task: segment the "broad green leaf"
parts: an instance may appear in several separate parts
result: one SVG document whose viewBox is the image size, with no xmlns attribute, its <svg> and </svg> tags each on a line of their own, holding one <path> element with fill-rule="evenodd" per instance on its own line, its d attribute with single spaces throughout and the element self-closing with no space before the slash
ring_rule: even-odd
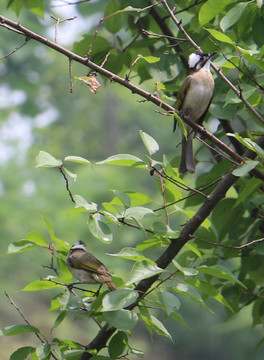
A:
<svg viewBox="0 0 264 360">
<path fill-rule="evenodd" d="M 138 220 L 141 220 L 146 217 L 147 218 L 151 216 L 156 217 L 158 216 L 154 211 L 146 207 L 135 206 L 127 209 L 125 213 L 125 218 L 129 219 L 130 218 Z"/>
<path fill-rule="evenodd" d="M 70 171 L 66 168 L 64 167 L 63 169 L 66 174 L 71 178 L 72 178 L 75 183 L 77 180 L 77 174 L 74 173 Z"/>
<path fill-rule="evenodd" d="M 177 283 L 176 286 L 172 287 L 169 287 L 169 289 L 174 291 L 185 296 L 198 303 L 209 310 L 210 310 L 205 304 L 202 298 L 199 293 L 188 284 L 186 282 L 184 283 Z"/>
<path fill-rule="evenodd" d="M 185 246 L 186 247 L 191 251 L 197 255 L 201 260 L 202 258 L 202 256 L 200 251 L 193 245 L 189 243 L 186 243 Z"/>
<path fill-rule="evenodd" d="M 36 349 L 36 354 L 38 359 L 41 360 L 46 360 L 50 359 L 50 353 L 51 347 L 50 345 L 45 343 L 46 344 L 43 344 L 39 345 Z"/>
<path fill-rule="evenodd" d="M 121 30 L 123 26 L 123 23 L 122 14 L 118 12 L 120 4 L 115 0 L 111 0 L 106 7 L 105 10 L 104 16 L 105 16 L 104 24 L 107 30 L 113 34 L 115 34 Z"/>
<path fill-rule="evenodd" d="M 155 265 L 144 260 L 134 264 L 134 265 L 131 272 L 131 276 L 130 281 L 125 285 L 130 285 L 139 281 L 159 274 L 164 271 L 164 270 Z"/>
<path fill-rule="evenodd" d="M 39 333 L 39 329 L 33 326 L 24 324 L 22 325 L 14 325 L 8 326 L 0 330 L 0 335 L 7 336 L 15 335 L 19 334 L 32 332 L 37 333 Z"/>
<path fill-rule="evenodd" d="M 168 225 L 161 221 L 157 221 L 153 223 L 153 231 L 157 234 L 161 236 L 165 236 L 168 238 L 177 238 L 179 235 L 179 231 L 175 231 L 171 229 Z"/>
<path fill-rule="evenodd" d="M 137 57 L 141 59 L 144 59 L 146 62 L 151 63 L 155 63 L 160 61 L 160 58 L 159 57 L 151 56 L 152 55 L 148 56 L 143 56 L 140 54 L 139 53 Z M 143 141 L 144 143 L 144 140 Z"/>
<path fill-rule="evenodd" d="M 125 332 L 121 331 L 118 331 L 111 339 L 108 346 L 108 351 L 111 358 L 115 359 L 122 355 L 126 348 L 127 348 L 128 340 L 128 336 Z"/>
<path fill-rule="evenodd" d="M 116 290 L 107 294 L 104 296 L 102 304 L 103 304 L 102 312 L 114 311 L 117 310 L 122 309 L 127 307 L 136 301 L 139 295 L 138 292 L 135 291 L 131 289 L 119 289 L 121 290 Z"/>
<path fill-rule="evenodd" d="M 245 185 L 240 192 L 237 200 L 235 204 L 235 206 L 240 205 L 238 204 L 242 203 L 247 199 L 262 185 L 263 185 L 263 181 L 254 177 L 250 178 L 252 179 L 247 180 Z"/>
<path fill-rule="evenodd" d="M 26 240 L 27 240 L 40 246 L 47 246 L 48 244 L 46 240 L 43 235 L 38 232 L 34 231 L 32 231 L 27 235 Z"/>
<path fill-rule="evenodd" d="M 117 165 L 122 166 L 131 166 L 136 164 L 145 165 L 142 160 L 135 156 L 128 154 L 117 154 L 119 155 L 115 155 L 111 156 L 104 160 L 96 163 L 100 165 L 103 164 Z"/>
<path fill-rule="evenodd" d="M 153 138 L 149 135 L 141 130 L 140 131 L 140 135 L 143 142 L 150 156 L 154 154 L 159 150 L 159 146 L 155 139 Z"/>
<path fill-rule="evenodd" d="M 229 304 L 217 288 L 212 285 L 211 285 L 204 281 L 195 279 L 187 279 L 186 282 L 187 283 L 195 287 L 200 290 L 205 294 L 213 298 L 217 301 L 229 308 L 233 313 L 233 310 Z"/>
<path fill-rule="evenodd" d="M 221 265 L 214 265 L 209 267 L 204 265 L 201 266 L 196 269 L 200 271 L 199 272 L 219 278 L 235 282 L 244 288 L 246 288 L 246 286 L 237 279 L 230 270 Z"/>
<path fill-rule="evenodd" d="M 64 286 L 57 284 L 56 284 L 47 280 L 36 280 L 36 281 L 29 283 L 27 286 L 20 290 L 21 291 L 32 291 L 45 290 L 54 288 L 59 287 L 57 288 L 61 288 Z"/>
<path fill-rule="evenodd" d="M 238 141 L 249 149 L 255 152 L 263 159 L 264 159 L 264 150 L 257 144 L 252 140 L 249 138 L 245 138 L 241 137 L 238 133 L 227 133 L 226 135 L 230 136 L 235 137 Z"/>
<path fill-rule="evenodd" d="M 143 205 L 148 203 L 152 203 L 154 201 L 149 196 L 143 193 L 128 191 L 126 191 L 125 194 L 129 196 L 131 200 L 131 206 L 136 206 Z"/>
<path fill-rule="evenodd" d="M 81 350 L 75 349 L 73 350 L 69 350 L 63 351 L 63 357 L 64 355 L 63 359 L 67 359 L 72 360 L 70 359 L 76 360 L 80 358 L 80 356 L 86 351 L 79 349 Z M 88 352 L 91 353 L 91 351 Z"/>
<path fill-rule="evenodd" d="M 90 212 L 91 211 L 97 211 L 97 204 L 95 203 L 88 203 L 82 196 L 78 195 L 74 195 L 75 207 L 78 208 L 82 208 Z"/>
<path fill-rule="evenodd" d="M 152 263 L 155 264 L 152 260 L 147 258 L 138 250 L 134 248 L 126 247 L 127 248 L 123 248 L 119 253 L 113 254 L 107 254 L 107 255 L 120 257 L 123 258 L 129 259 L 135 261 L 140 261 L 144 260 Z"/>
<path fill-rule="evenodd" d="M 57 167 L 62 165 L 64 163 L 60 160 L 58 160 L 48 153 L 44 151 L 40 151 L 38 155 L 36 157 L 36 163 L 37 163 L 36 167 Z"/>
<path fill-rule="evenodd" d="M 150 332 L 154 331 L 161 335 L 168 337 L 172 340 L 171 336 L 168 331 L 162 323 L 155 317 L 151 315 L 150 317 L 140 314 L 139 316 L 140 316 L 145 323 L 147 327 Z"/>
<path fill-rule="evenodd" d="M 220 25 L 222 29 L 224 32 L 238 21 L 242 15 L 246 8 L 249 3 L 250 2 L 241 2 L 237 4 L 232 8 L 228 12 L 222 19 L 220 23 Z"/>
<path fill-rule="evenodd" d="M 179 310 L 180 306 L 180 302 L 178 298 L 174 295 L 169 292 L 165 291 L 159 291 L 158 293 L 158 297 L 162 308 L 165 310 L 168 315 L 171 315 L 175 310 Z"/>
<path fill-rule="evenodd" d="M 101 216 L 96 216 L 99 214 L 96 214 L 92 216 L 89 216 L 88 223 L 89 229 L 93 235 L 94 236 L 100 240 L 106 243 L 110 242 L 113 240 L 113 236 L 112 232 L 110 228 L 106 223 L 101 220 Z"/>
<path fill-rule="evenodd" d="M 25 6 L 26 7 L 27 7 L 29 11 L 36 15 L 42 17 L 40 18 L 44 19 L 45 6 L 44 5 L 44 0 L 29 0 L 24 2 Z"/>
<path fill-rule="evenodd" d="M 214 29 L 210 29 L 206 28 L 205 30 L 207 30 L 216 40 L 233 45 L 234 45 L 234 42 L 226 35 Z"/>
<path fill-rule="evenodd" d="M 68 156 L 66 157 L 65 157 L 64 161 L 68 161 L 75 162 L 82 164 L 86 164 L 87 165 L 92 166 L 91 162 L 88 160 L 82 157 L 76 156 Z"/>
<path fill-rule="evenodd" d="M 22 347 L 18 349 L 11 355 L 9 360 L 25 360 L 27 359 L 29 354 L 34 350 L 34 348 L 30 346 L 25 346 L 27 347 Z"/>
<path fill-rule="evenodd" d="M 30 241 L 24 240 L 17 240 L 19 241 L 15 241 L 8 246 L 7 253 L 5 254 L 0 255 L 3 256 L 10 254 L 18 253 L 30 250 L 38 246 L 34 243 Z"/>
<path fill-rule="evenodd" d="M 232 172 L 234 176 L 242 177 L 246 175 L 260 163 L 258 161 L 254 161 L 249 159 L 247 159 L 245 163 L 243 163 L 240 165 Z"/>
<path fill-rule="evenodd" d="M 207 0 L 202 6 L 199 12 L 199 20 L 200 26 L 202 26 L 206 24 L 220 13 L 232 0 Z"/>
<path fill-rule="evenodd" d="M 68 313 L 67 311 L 61 311 L 60 314 L 59 314 L 54 322 L 54 323 L 51 329 L 51 332 L 62 323 L 62 322 Z"/>
<path fill-rule="evenodd" d="M 172 261 L 176 268 L 186 276 L 196 276 L 199 272 L 197 270 L 193 268 L 190 268 L 182 267 L 175 259 Z"/>
<path fill-rule="evenodd" d="M 122 309 L 114 311 L 104 312 L 103 315 L 106 321 L 108 322 L 109 326 L 117 328 L 121 330 L 128 330 L 135 326 L 138 320 L 138 316 L 135 312 L 123 309 Z"/>
<path fill-rule="evenodd" d="M 113 190 L 114 194 L 118 197 L 124 206 L 125 208 L 129 208 L 131 204 L 131 200 L 129 196 L 126 194 L 118 190 Z"/>
</svg>

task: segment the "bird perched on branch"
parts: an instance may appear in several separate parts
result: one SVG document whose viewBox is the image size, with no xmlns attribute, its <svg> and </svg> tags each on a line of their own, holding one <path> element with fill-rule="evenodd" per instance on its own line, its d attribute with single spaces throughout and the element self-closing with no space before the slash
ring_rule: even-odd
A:
<svg viewBox="0 0 264 360">
<path fill-rule="evenodd" d="M 86 251 L 86 245 L 81 241 L 77 241 L 71 248 L 67 257 L 66 263 L 68 267 L 71 272 L 81 283 L 94 284 L 105 284 L 110 291 L 118 290 L 117 288 L 110 278 L 110 273 L 104 264 L 100 260 L 90 253 Z"/>
<path fill-rule="evenodd" d="M 175 109 L 195 122 L 201 125 L 210 106 L 214 93 L 214 80 L 210 70 L 210 64 L 211 58 L 217 51 L 209 53 L 192 53 L 189 57 L 189 61 L 190 75 L 186 77 L 178 92 L 177 100 L 175 104 Z M 195 172 L 195 164 L 193 154 L 192 140 L 195 135 L 195 131 L 189 126 L 187 126 L 187 138 L 182 134 L 182 146 L 181 159 L 179 167 L 179 172 L 184 173 L 188 172 L 193 173 Z M 174 127 L 173 131 L 175 131 L 176 125 L 176 118 L 174 121 Z"/>
</svg>

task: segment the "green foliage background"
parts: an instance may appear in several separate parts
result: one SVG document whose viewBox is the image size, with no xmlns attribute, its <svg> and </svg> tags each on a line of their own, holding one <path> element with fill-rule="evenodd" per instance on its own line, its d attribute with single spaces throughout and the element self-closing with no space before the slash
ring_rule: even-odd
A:
<svg viewBox="0 0 264 360">
<path fill-rule="evenodd" d="M 96 254 L 114 274 L 128 282 L 133 263 L 123 259 L 107 256 L 106 253 L 117 253 L 124 247 L 135 247 L 146 238 L 144 233 L 125 227 L 111 227 L 115 241 L 107 245 L 92 237 L 87 224 L 87 213 L 67 216 L 74 207 L 65 188 L 65 182 L 57 169 L 35 168 L 35 158 L 41 149 L 61 159 L 69 155 L 82 156 L 94 163 L 117 153 L 128 153 L 147 161 L 147 153 L 138 131 L 144 130 L 160 144 L 160 151 L 153 157 L 160 162 L 164 153 L 175 168 L 179 161 L 179 136 L 172 133 L 172 117 L 162 116 L 151 103 L 139 103 L 140 97 L 98 75 L 101 86 L 96 95 L 91 94 L 86 86 L 76 82 L 73 94 L 69 92 L 70 87 L 67 58 L 31 40 L 26 46 L 0 63 L 1 83 L 1 124 L 0 137 L 2 149 L 1 182 L 1 253 L 6 253 L 9 243 L 26 237 L 30 231 L 38 231 L 49 241 L 48 230 L 40 214 L 49 220 L 57 237 L 71 244 L 80 239 L 86 241 L 90 251 Z M 164 322 L 174 341 L 153 334 L 153 344 L 141 323 L 132 332 L 131 346 L 143 349 L 146 358 L 187 359 L 196 357 L 221 359 L 225 357 L 261 359 L 261 348 L 254 352 L 254 347 L 261 338 L 263 307 L 263 245 L 259 245 L 240 261 L 236 251 L 214 248 L 206 244 L 195 242 L 208 266 L 223 262 L 229 268 L 235 271 L 240 280 L 246 282 L 255 298 L 241 295 L 236 285 L 213 282 L 216 287 L 221 287 L 223 295 L 238 314 L 223 325 L 224 318 L 232 316 L 230 311 L 209 298 L 206 304 L 216 313 L 211 313 L 190 300 L 182 299 L 181 315 L 194 332 L 170 317 Z M 123 52 L 138 31 L 138 24 L 155 33 L 162 33 L 147 9 L 146 11 L 121 13 L 111 17 L 101 25 L 90 60 L 100 64 L 110 49 L 111 54 L 104 67 L 124 77 L 139 53 L 143 56 L 155 55 L 161 60 L 152 64 L 140 58 L 129 75 L 132 82 L 154 93 L 158 81 L 166 87 L 159 95 L 173 98 L 186 74 L 186 69 L 166 40 L 150 36 L 146 39 L 140 37 Z M 263 9 L 261 1 L 205 1 L 179 14 L 184 27 L 202 49 L 209 52 L 215 50 L 215 46 L 208 38 L 208 31 L 231 61 L 244 69 L 248 68 L 258 81 L 263 84 Z M 98 330 L 91 322 L 70 315 L 50 336 L 49 332 L 58 314 L 48 313 L 51 298 L 57 294 L 56 290 L 33 292 L 16 292 L 32 282 L 51 273 L 40 265 L 50 265 L 50 252 L 40 248 L 27 252 L 1 257 L 2 287 L 15 301 L 32 324 L 42 329 L 50 340 L 54 337 L 67 338 L 83 343 L 87 341 L 87 332 L 95 334 Z M 263 236 L 263 224 L 258 216 L 254 216 L 250 201 L 261 207 L 263 203 L 260 180 L 246 176 L 240 178 L 224 200 L 215 209 L 210 219 L 213 225 L 210 231 L 202 230 L 198 235 L 210 241 L 236 246 Z M 78 174 L 77 183 L 70 181 L 72 194 L 80 194 L 100 207 L 113 198 L 112 189 L 141 192 L 158 201 L 162 200 L 156 181 L 145 171 L 133 168 L 114 167 L 105 165 L 91 167 L 72 164 L 69 169 Z M 59 40 L 81 55 L 86 55 L 97 24 L 102 17 L 129 6 L 140 8 L 149 6 L 149 1 L 115 1 L 107 1 L 93 1 L 81 4 L 66 12 L 72 16 L 78 13 L 81 30 L 74 35 L 65 36 L 74 22 L 59 25 Z M 231 120 L 235 131 L 246 137 L 263 132 L 263 125 L 253 117 L 221 79 L 215 77 L 216 92 L 206 127 L 230 145 L 217 119 Z M 33 8 L 31 1 L 13 1 L 8 11 L 4 3 L 0 5 L 2 15 L 17 20 L 14 9 L 21 24 L 48 37 L 54 37 L 54 23 L 49 17 L 49 13 L 60 14 L 60 7 L 50 8 L 48 2 L 38 1 Z M 187 175 L 183 180 L 190 185 L 199 187 L 223 175 L 231 167 L 225 160 L 216 165 L 208 150 L 196 142 L 195 147 L 199 165 L 195 176 Z M 259 110 L 263 104 L 260 88 L 239 72 L 219 54 L 215 62 L 233 83 L 240 81 L 249 102 Z M 20 346 L 38 345 L 33 334 L 14 337 L 3 337 L 3 354 L 6 358 Z M 23 37 L 1 28 L 0 57 L 5 55 L 21 44 Z M 6 325 L 23 323 L 4 295 L 1 295 L 1 324 Z M 185 202 L 182 211 L 196 211 L 203 200 L 196 197 Z M 188 213 L 172 215 L 173 230 L 177 231 L 186 220 Z M 190 251 L 184 250 L 176 260 L 184 266 L 190 264 Z M 72 70 L 75 76 L 85 76 L 88 70 L 74 62 Z M 144 255 L 155 260 L 163 249 L 147 249 Z M 176 11 L 194 3 L 191 1 L 177 1 Z M 189 44 L 182 43 L 185 58 L 193 51 Z M 176 195 L 168 185 L 168 201 L 173 201 Z M 178 36 L 176 27 L 170 22 L 171 31 Z M 35 15 L 43 15 L 44 5 L 46 13 L 43 21 Z M 166 11 L 159 5 L 159 12 L 166 17 Z M 164 316 L 157 312 L 156 316 L 163 322 Z M 258 326 L 250 330 L 252 324 Z"/>
</svg>

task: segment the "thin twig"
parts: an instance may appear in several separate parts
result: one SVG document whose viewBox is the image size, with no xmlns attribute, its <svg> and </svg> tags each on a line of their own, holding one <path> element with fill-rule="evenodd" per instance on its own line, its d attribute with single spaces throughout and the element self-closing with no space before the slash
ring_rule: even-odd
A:
<svg viewBox="0 0 264 360">
<path fill-rule="evenodd" d="M 232 249 L 241 250 L 247 247 L 264 241 L 264 238 L 259 239 L 251 241 L 251 242 L 238 246 L 230 246 L 218 243 L 211 242 L 193 235 L 190 235 L 190 238 L 193 238 L 208 244 L 220 247 Z"/>
<path fill-rule="evenodd" d="M 75 201 L 72 194 L 70 189 L 69 186 L 69 182 L 67 177 L 63 170 L 63 166 L 60 166 L 58 167 L 65 180 L 66 184 L 66 189 L 68 192 L 71 199 L 74 204 L 75 202 Z"/>
<path fill-rule="evenodd" d="M 10 301 L 11 303 L 15 308 L 18 312 L 22 318 L 26 323 L 27 324 L 30 326 L 32 326 L 26 318 L 22 313 L 18 307 L 12 299 L 7 293 L 8 292 L 4 292 L 6 296 Z M 45 340 L 46 341 L 43 341 L 40 335 L 36 332 L 35 333 L 36 337 L 37 337 L 43 345 L 45 342 L 48 343 L 47 339 L 42 335 Z"/>
<path fill-rule="evenodd" d="M 19 50 L 24 46 L 27 44 L 30 39 L 31 38 L 27 37 L 24 42 L 23 44 L 16 48 L 8 54 L 0 58 L 0 60 L 2 60 L 7 58 L 12 55 Z"/>
</svg>

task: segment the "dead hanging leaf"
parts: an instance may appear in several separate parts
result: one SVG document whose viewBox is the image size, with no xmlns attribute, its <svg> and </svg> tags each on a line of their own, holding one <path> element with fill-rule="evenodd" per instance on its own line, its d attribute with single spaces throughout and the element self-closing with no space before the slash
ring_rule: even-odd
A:
<svg viewBox="0 0 264 360">
<path fill-rule="evenodd" d="M 91 75 L 87 76 L 75 77 L 76 80 L 78 80 L 82 81 L 82 83 L 87 85 L 89 89 L 92 93 L 96 94 L 98 89 L 101 85 L 100 84 L 94 75 Z"/>
</svg>

